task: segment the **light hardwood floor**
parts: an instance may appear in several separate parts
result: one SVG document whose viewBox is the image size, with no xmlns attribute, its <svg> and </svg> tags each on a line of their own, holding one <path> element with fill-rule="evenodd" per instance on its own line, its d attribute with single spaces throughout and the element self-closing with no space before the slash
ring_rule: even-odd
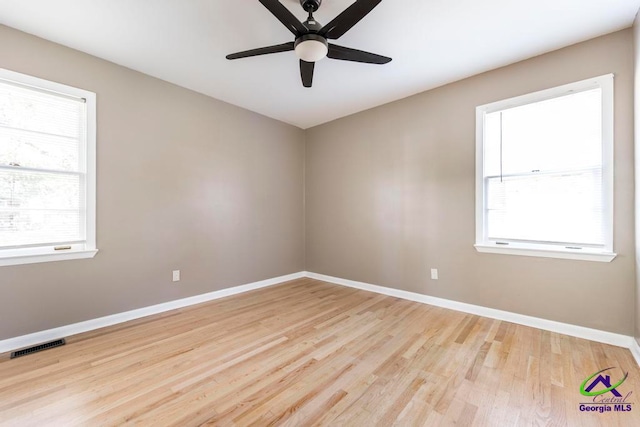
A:
<svg viewBox="0 0 640 427">
<path fill-rule="evenodd" d="M 458 425 L 524 426 L 528 425 L 615 426 L 640 426 L 640 402 L 633 393 L 628 401 L 635 403 L 632 412 L 580 413 L 578 403 L 590 400 L 578 392 L 583 380 L 600 369 L 611 367 L 614 381 L 621 370 L 630 374 L 618 391 L 640 393 L 640 371 L 628 350 L 508 323 L 343 287 L 309 279 L 301 279 L 283 284 L 68 338 L 66 346 L 12 360 L 0 354 L 0 425 L 25 426 L 177 425 L 289 425 L 371 426 Z"/>
</svg>

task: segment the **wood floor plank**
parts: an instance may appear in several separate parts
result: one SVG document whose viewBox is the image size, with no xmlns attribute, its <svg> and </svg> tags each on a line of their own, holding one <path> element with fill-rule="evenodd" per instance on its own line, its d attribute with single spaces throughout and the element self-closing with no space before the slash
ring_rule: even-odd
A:
<svg viewBox="0 0 640 427">
<path fill-rule="evenodd" d="M 628 350 L 537 329 L 439 308 L 306 278 L 70 337 L 66 346 L 9 361 L 8 354 L 0 355 L 0 426 L 118 426 L 125 425 L 300 426 L 304 425 L 347 426 L 424 426 L 435 425 L 516 426 L 527 425 L 640 426 L 640 404 L 633 394 L 640 389 L 640 370 Z M 632 411 L 581 412 L 578 406 L 591 398 L 580 395 L 579 385 L 593 373 L 609 367 L 612 381 L 628 371 L 629 377 L 619 388 L 623 394 L 631 392 Z"/>
</svg>

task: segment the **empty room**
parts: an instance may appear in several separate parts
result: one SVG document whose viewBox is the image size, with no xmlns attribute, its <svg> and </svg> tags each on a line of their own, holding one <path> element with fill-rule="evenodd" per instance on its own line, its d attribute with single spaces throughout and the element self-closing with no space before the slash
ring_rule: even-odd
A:
<svg viewBox="0 0 640 427">
<path fill-rule="evenodd" d="M 536 426 L 640 426 L 640 4 L 640 0 L 421 0 L 91 0 L 0 0 L 0 426 Z"/>
</svg>

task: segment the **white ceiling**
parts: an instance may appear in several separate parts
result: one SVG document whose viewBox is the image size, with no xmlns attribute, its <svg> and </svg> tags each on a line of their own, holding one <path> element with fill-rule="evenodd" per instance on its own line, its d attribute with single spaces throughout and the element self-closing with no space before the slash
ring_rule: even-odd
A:
<svg viewBox="0 0 640 427">
<path fill-rule="evenodd" d="M 229 61 L 224 58 L 228 53 L 292 41 L 293 35 L 256 0 L 0 0 L 0 23 L 82 51 L 305 129 L 341 117 L 476 74 L 630 26 L 640 5 L 639 0 L 386 0 L 335 43 L 392 57 L 393 61 L 386 65 L 372 65 L 325 59 L 316 64 L 313 89 L 302 88 L 297 59 L 293 52 Z M 315 16 L 320 23 L 328 23 L 354 0 L 325 0 Z M 281 0 L 301 21 L 307 17 L 297 0 Z"/>
</svg>

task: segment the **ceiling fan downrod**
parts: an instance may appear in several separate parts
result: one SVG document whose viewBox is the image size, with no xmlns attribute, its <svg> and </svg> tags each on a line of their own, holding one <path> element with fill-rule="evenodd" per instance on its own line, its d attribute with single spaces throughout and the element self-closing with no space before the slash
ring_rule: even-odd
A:
<svg viewBox="0 0 640 427">
<path fill-rule="evenodd" d="M 308 17 L 304 24 L 311 33 L 318 33 L 322 29 L 322 25 L 318 22 L 317 22 L 312 14 L 318 10 L 323 0 L 300 0 L 300 4 L 305 11 L 308 12 Z"/>
</svg>

